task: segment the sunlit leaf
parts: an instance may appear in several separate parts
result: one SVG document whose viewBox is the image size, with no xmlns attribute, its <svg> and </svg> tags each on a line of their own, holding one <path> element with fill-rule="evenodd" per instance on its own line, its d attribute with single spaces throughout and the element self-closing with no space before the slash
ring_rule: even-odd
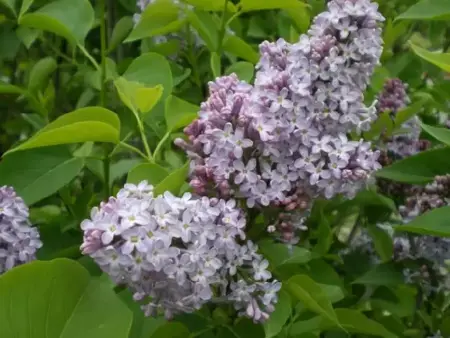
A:
<svg viewBox="0 0 450 338">
<path fill-rule="evenodd" d="M 63 115 L 42 129 L 28 140 L 17 147 L 7 152 L 8 153 L 21 150 L 55 145 L 93 141 L 104 142 L 118 143 L 120 134 L 120 121 L 116 114 L 109 110 L 99 107 L 85 107 Z"/>
<path fill-rule="evenodd" d="M 48 4 L 34 12 L 25 14 L 19 19 L 19 24 L 24 26 L 48 31 L 64 37 L 74 45 L 79 44 L 84 44 L 84 40 L 94 23 L 94 11 L 89 0 L 58 0 Z"/>
</svg>

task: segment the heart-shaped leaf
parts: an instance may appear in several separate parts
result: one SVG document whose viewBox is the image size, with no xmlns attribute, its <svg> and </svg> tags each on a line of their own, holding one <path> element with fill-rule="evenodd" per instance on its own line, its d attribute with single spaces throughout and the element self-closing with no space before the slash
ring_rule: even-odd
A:
<svg viewBox="0 0 450 338">
<path fill-rule="evenodd" d="M 99 279 L 91 278 L 88 271 L 77 262 L 66 259 L 58 259 L 51 261 L 37 261 L 12 269 L 0 277 L 0 323 L 0 337 L 61 338 L 105 338 L 110 337 L 127 338 L 131 327 L 132 313 L 127 307 L 116 295 L 107 283 Z"/>
<path fill-rule="evenodd" d="M 94 23 L 94 11 L 89 0 L 57 0 L 48 4 L 34 12 L 25 14 L 19 19 L 19 25 L 48 31 L 61 36 L 65 38 L 74 46 L 78 44 L 83 45 L 84 40 Z"/>
</svg>

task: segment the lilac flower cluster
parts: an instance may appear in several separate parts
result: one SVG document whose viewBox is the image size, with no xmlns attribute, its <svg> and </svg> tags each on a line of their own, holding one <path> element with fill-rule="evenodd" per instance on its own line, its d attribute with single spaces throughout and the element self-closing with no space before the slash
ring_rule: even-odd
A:
<svg viewBox="0 0 450 338">
<path fill-rule="evenodd" d="M 29 216 L 29 211 L 23 200 L 18 196 L 12 187 L 0 186 L 0 275 L 16 266 L 34 260 L 36 252 L 42 245 L 37 228 L 32 228 L 28 218 Z"/>
<path fill-rule="evenodd" d="M 83 253 L 91 256 L 115 283 L 125 285 L 133 291 L 135 300 L 144 302 L 143 309 L 148 316 L 162 311 L 168 319 L 180 312 L 193 312 L 209 301 L 232 303 L 241 314 L 250 317 L 256 322 L 264 321 L 274 309 L 281 283 L 271 279 L 271 274 L 267 269 L 269 264 L 257 251 L 257 246 L 250 241 L 244 242 L 246 221 L 242 211 L 237 208 L 234 200 L 227 201 L 214 198 L 194 198 L 187 192 L 180 199 L 167 192 L 162 195 L 154 196 L 153 187 L 144 181 L 137 185 L 128 184 L 106 203 L 92 209 L 91 218 L 82 222 L 81 227 L 84 232 L 84 241 L 81 247 Z"/>
<path fill-rule="evenodd" d="M 368 108 L 363 105 L 363 92 L 380 57 L 382 48 L 381 33 L 377 23 L 384 19 L 377 11 L 377 7 L 368 0 L 335 0 L 328 3 L 328 10 L 316 17 L 308 35 L 303 35 L 298 43 L 292 45 L 280 39 L 275 43 L 263 42 L 260 47 L 261 58 L 258 65 L 254 87 L 238 80 L 235 75 L 222 77 L 209 84 L 211 96 L 202 104 L 198 119 L 185 129 L 189 142 L 177 140 L 177 144 L 185 149 L 191 159 L 191 185 L 197 194 L 206 194 L 216 189 L 222 197 L 245 198 L 248 206 L 283 206 L 288 210 L 309 208 L 312 197 L 323 196 L 330 198 L 340 193 L 350 198 L 368 183 L 372 172 L 380 167 L 377 161 L 379 153 L 370 150 L 370 143 L 349 140 L 347 133 L 368 129 L 370 124 L 376 117 L 376 109 L 374 105 Z"/>
<path fill-rule="evenodd" d="M 450 264 L 450 239 L 432 236 L 416 236 L 409 239 L 408 245 L 404 245 L 397 249 L 399 260 L 404 259 L 411 259 L 415 260 L 422 259 L 428 260 L 429 264 L 423 265 L 419 270 L 405 269 L 404 274 L 407 283 L 416 283 L 421 285 L 427 294 L 433 292 L 446 291 L 450 290 Z M 436 282 L 431 279 L 431 273 L 436 278 Z"/>
<path fill-rule="evenodd" d="M 385 231 L 391 236 L 393 243 L 393 253 L 392 260 L 398 262 L 405 260 L 427 260 L 431 264 L 423 265 L 418 269 L 404 268 L 403 273 L 405 279 L 405 283 L 420 285 L 427 294 L 431 292 L 438 292 L 442 290 L 450 290 L 450 239 L 431 236 L 415 236 L 410 238 L 400 234 L 395 234 L 392 225 L 386 223 L 376 225 L 381 229 Z M 373 240 L 366 229 L 360 229 L 349 243 L 349 247 L 339 251 L 340 256 L 345 256 L 353 252 L 360 252 L 369 256 L 372 264 L 378 264 L 381 262 L 379 257 L 376 252 Z M 438 278 L 437 285 L 432 282 L 431 272 Z"/>
<path fill-rule="evenodd" d="M 441 207 L 446 206 L 450 204 L 450 175 L 445 175 L 443 176 L 437 176 L 433 182 L 424 186 L 415 186 L 410 189 L 409 194 L 406 199 L 405 204 L 399 207 L 400 213 L 405 220 L 409 221 L 422 214 L 430 210 Z"/>
<path fill-rule="evenodd" d="M 432 263 L 416 271 L 409 269 L 404 269 L 405 280 L 409 283 L 420 283 L 426 292 L 445 290 L 450 290 L 450 239 L 432 236 L 416 236 L 409 238 L 402 235 L 395 235 L 392 227 L 388 224 L 379 224 L 380 227 L 387 232 L 392 237 L 394 249 L 393 260 L 398 261 L 406 259 L 424 259 Z M 433 182 L 425 186 L 413 186 L 406 190 L 408 193 L 405 204 L 400 206 L 399 210 L 403 222 L 407 223 L 424 213 L 433 209 L 450 205 L 450 175 L 437 176 Z M 378 256 L 377 258 L 372 238 L 363 228 L 352 240 L 348 249 L 341 252 L 344 255 L 355 250 L 361 250 L 371 256 L 374 263 L 379 261 Z M 430 272 L 439 278 L 439 285 L 433 285 L 430 278 Z"/>
<path fill-rule="evenodd" d="M 407 84 L 403 83 L 400 79 L 396 78 L 386 80 L 384 85 L 383 90 L 378 96 L 377 109 L 379 113 L 385 112 L 389 112 L 395 114 L 399 111 L 405 108 L 410 102 L 409 97 L 407 93 Z"/>
<path fill-rule="evenodd" d="M 421 129 L 418 116 L 414 116 L 403 123 L 400 127 L 401 133 L 394 135 L 388 140 L 386 142 L 383 150 L 396 159 L 401 159 L 415 154 L 423 150 L 424 145 L 419 138 L 420 137 Z M 400 79 L 395 78 L 393 79 L 388 79 L 385 83 L 383 91 L 379 94 L 377 107 L 378 113 L 389 112 L 393 118 L 401 110 L 407 107 L 410 102 L 410 98 L 407 94 L 407 85 L 403 83 Z"/>
</svg>

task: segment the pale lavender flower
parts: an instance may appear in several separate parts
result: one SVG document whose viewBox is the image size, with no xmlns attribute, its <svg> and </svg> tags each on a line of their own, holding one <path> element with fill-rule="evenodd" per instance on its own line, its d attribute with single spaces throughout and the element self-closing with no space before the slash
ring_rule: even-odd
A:
<svg viewBox="0 0 450 338">
<path fill-rule="evenodd" d="M 381 30 L 379 24 L 384 18 L 378 13 L 376 5 L 368 0 L 354 0 L 355 6 L 348 6 L 347 0 L 333 0 L 328 3 L 328 9 L 314 19 L 311 29 L 292 45 L 281 39 L 273 43 L 263 42 L 260 46 L 260 59 L 257 65 L 254 87 L 239 81 L 235 75 L 224 76 L 209 84 L 210 93 L 208 99 L 201 106 L 198 119 L 185 129 L 188 141 L 177 139 L 176 144 L 184 148 L 191 160 L 191 185 L 197 194 L 204 195 L 219 193 L 222 198 L 236 197 L 244 199 L 249 207 L 274 206 L 302 213 L 310 208 L 312 199 L 319 197 L 331 198 L 339 194 L 351 199 L 371 182 L 373 172 L 380 167 L 378 160 L 379 152 L 370 150 L 371 144 L 350 140 L 346 135 L 367 130 L 377 117 L 375 104 L 365 107 L 363 94 L 378 63 L 382 50 Z M 297 239 L 289 227 L 289 231 L 282 230 L 282 237 L 291 242 Z"/>
<path fill-rule="evenodd" d="M 240 311 L 256 321 L 264 321 L 272 311 L 277 300 L 270 274 L 267 270 L 268 262 L 256 252 L 257 248 L 250 242 L 245 242 L 245 218 L 242 210 L 238 209 L 234 200 L 220 200 L 216 198 L 194 198 L 190 193 L 178 198 L 167 192 L 159 196 L 153 196 L 153 187 L 142 181 L 138 186 L 126 186 L 107 202 L 92 210 L 90 219 L 82 222 L 84 237 L 82 248 L 84 254 L 89 254 L 105 273 L 109 275 L 115 283 L 127 286 L 134 293 L 134 299 L 143 302 L 142 308 L 147 315 L 154 315 L 161 309 L 169 319 L 178 313 L 195 311 L 210 301 L 232 302 L 238 311 L 250 305 L 265 315 L 255 315 Z M 242 299 L 236 299 L 231 291 L 237 280 L 244 281 L 237 273 L 238 269 L 246 275 L 245 281 L 254 291 L 248 294 L 247 303 L 243 303 Z M 272 290 L 272 298 L 263 297 L 265 289 Z M 213 290 L 224 296 L 217 298 Z M 107 233 L 107 241 L 103 239 Z"/>
<path fill-rule="evenodd" d="M 29 220 L 29 210 L 22 198 L 18 196 L 12 187 L 4 186 L 0 188 L 0 274 L 1 274 L 19 265 L 24 264 L 36 259 L 36 252 L 42 245 L 38 230 L 32 227 Z"/>
</svg>

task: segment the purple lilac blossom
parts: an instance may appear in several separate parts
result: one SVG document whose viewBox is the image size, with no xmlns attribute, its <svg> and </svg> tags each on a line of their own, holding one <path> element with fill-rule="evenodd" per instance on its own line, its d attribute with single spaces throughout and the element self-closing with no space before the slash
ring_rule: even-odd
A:
<svg viewBox="0 0 450 338">
<path fill-rule="evenodd" d="M 424 259 L 432 263 L 418 270 L 404 269 L 405 282 L 410 283 L 420 283 L 428 293 L 432 291 L 450 290 L 450 239 L 426 235 L 409 237 L 394 233 L 394 228 L 388 224 L 378 224 L 378 226 L 387 232 L 392 238 L 394 247 L 393 260 L 398 261 L 409 259 L 415 260 Z M 437 176 L 433 182 L 424 186 L 414 186 L 409 188 L 405 204 L 400 206 L 399 210 L 403 223 L 408 223 L 424 213 L 437 208 L 450 205 L 450 175 Z M 371 255 L 373 263 L 379 262 L 372 239 L 366 230 L 362 229 L 352 240 L 348 249 L 341 250 L 340 254 L 345 255 L 352 251 L 359 250 Z M 439 278 L 439 284 L 433 285 L 430 278 L 430 270 Z"/>
<path fill-rule="evenodd" d="M 235 201 L 231 199 L 227 201 L 209 197 L 193 198 L 188 192 L 180 198 L 166 192 L 162 195 L 154 196 L 152 186 L 145 181 L 137 185 L 128 184 L 106 203 L 92 209 L 91 218 L 82 222 L 81 227 L 84 232 L 84 241 L 81 247 L 83 253 L 91 256 L 101 268 L 115 283 L 128 286 L 134 295 L 134 299 L 143 303 L 143 309 L 147 315 L 155 315 L 162 311 L 168 319 L 178 313 L 193 312 L 210 301 L 232 303 L 240 314 L 251 318 L 256 322 L 261 322 L 267 319 L 273 310 L 281 284 L 272 278 L 271 273 L 267 269 L 269 264 L 257 251 L 257 246 L 250 241 L 245 242 L 245 229 L 246 221 L 242 210 L 238 209 Z"/>
<path fill-rule="evenodd" d="M 376 106 L 367 107 L 363 106 L 363 94 L 374 68 L 378 64 L 382 49 L 381 31 L 377 24 L 384 19 L 378 12 L 376 5 L 367 0 L 355 1 L 333 0 L 328 5 L 328 10 L 317 17 L 307 35 L 302 35 L 298 43 L 292 45 L 281 39 L 275 43 L 263 42 L 260 47 L 261 58 L 257 66 L 255 86 L 242 82 L 234 75 L 221 77 L 210 83 L 210 97 L 202 104 L 198 119 L 185 129 L 189 142 L 177 139 L 177 144 L 185 149 L 191 159 L 191 185 L 198 194 L 207 194 L 216 189 L 222 197 L 244 198 L 249 206 L 283 206 L 288 210 L 309 208 L 311 199 L 320 196 L 331 198 L 340 193 L 351 198 L 368 183 L 373 171 L 381 167 L 377 161 L 379 153 L 370 149 L 370 142 L 348 140 L 348 133 L 367 129 L 376 117 Z"/>
<path fill-rule="evenodd" d="M 421 151 L 423 147 L 423 142 L 419 139 L 420 137 L 421 129 L 418 116 L 414 116 L 403 123 L 400 127 L 400 132 L 384 142 L 382 149 L 388 152 L 396 159 L 401 159 L 415 154 Z M 395 78 L 386 81 L 382 92 L 378 95 L 378 102 L 377 106 L 378 114 L 385 112 L 389 112 L 394 119 L 396 114 L 403 109 L 410 103 L 410 99 L 407 93 L 407 85 L 399 79 Z"/>
<path fill-rule="evenodd" d="M 42 245 L 40 239 L 38 229 L 31 227 L 29 219 L 29 209 L 25 204 L 21 197 L 17 196 L 15 190 L 11 187 L 0 187 L 0 275 L 18 265 L 26 263 L 36 259 L 35 253 Z"/>
</svg>

